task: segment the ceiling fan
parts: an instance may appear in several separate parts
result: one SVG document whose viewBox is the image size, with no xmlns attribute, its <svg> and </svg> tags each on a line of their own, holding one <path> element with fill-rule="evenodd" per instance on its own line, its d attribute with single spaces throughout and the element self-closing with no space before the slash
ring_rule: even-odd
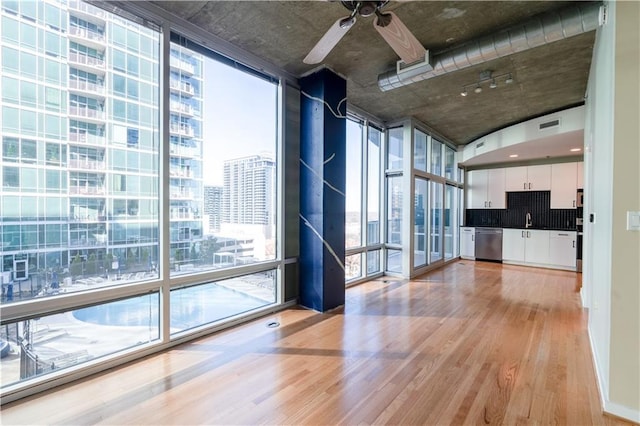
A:
<svg viewBox="0 0 640 426">
<path fill-rule="evenodd" d="M 341 4 L 352 13 L 348 16 L 337 20 L 322 37 L 302 61 L 307 64 L 316 64 L 322 62 L 329 53 L 356 22 L 356 16 L 367 17 L 375 14 L 374 27 L 406 65 L 425 59 L 426 50 L 396 15 L 392 12 L 384 12 L 380 10 L 390 1 L 363 1 L 341 0 Z"/>
</svg>

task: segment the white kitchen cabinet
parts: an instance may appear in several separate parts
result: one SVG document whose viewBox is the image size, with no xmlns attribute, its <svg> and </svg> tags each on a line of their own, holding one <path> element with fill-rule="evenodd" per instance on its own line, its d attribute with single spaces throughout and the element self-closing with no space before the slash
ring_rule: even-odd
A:
<svg viewBox="0 0 640 426">
<path fill-rule="evenodd" d="M 538 265 L 546 265 L 550 263 L 549 242 L 549 231 L 543 230 L 526 230 L 525 233 L 526 237 L 525 248 L 525 263 L 537 264 Z"/>
<path fill-rule="evenodd" d="M 488 204 L 488 208 L 502 209 L 506 208 L 505 178 L 505 169 L 489 169 L 488 172 L 487 198 Z"/>
<path fill-rule="evenodd" d="M 550 190 L 551 188 L 551 165 L 537 165 L 533 166 L 527 166 L 528 184 L 528 190 L 537 190 L 535 191 Z"/>
<path fill-rule="evenodd" d="M 503 262 L 509 263 L 528 264 L 539 266 L 544 266 L 548 264 L 550 259 L 549 250 L 549 231 L 543 230 L 519 229 L 503 229 Z"/>
<path fill-rule="evenodd" d="M 577 165 L 577 188 L 579 189 L 583 189 L 584 187 L 584 163 L 582 162 L 578 162 Z"/>
<path fill-rule="evenodd" d="M 509 262 L 524 263 L 525 259 L 525 231 L 518 229 L 503 229 L 503 243 L 502 256 L 504 262 Z"/>
<path fill-rule="evenodd" d="M 466 259 L 475 260 L 475 228 L 471 227 L 460 227 L 460 254 L 461 258 Z"/>
<path fill-rule="evenodd" d="M 576 207 L 578 163 L 571 162 L 569 163 L 559 163 L 551 165 L 551 202 L 550 207 L 553 209 L 568 209 Z"/>
<path fill-rule="evenodd" d="M 467 208 L 479 209 L 488 208 L 502 209 L 506 207 L 505 182 L 505 173 L 504 169 L 490 169 L 486 170 L 475 170 L 468 173 L 467 189 L 468 193 L 467 202 Z"/>
<path fill-rule="evenodd" d="M 571 270 L 575 270 L 576 264 L 576 251 L 577 233 L 573 231 L 549 231 L 549 263 L 556 267 L 566 268 Z"/>
<path fill-rule="evenodd" d="M 528 180 L 527 175 L 527 169 L 526 165 L 521 167 L 509 167 L 505 169 L 505 185 L 506 191 L 522 191 L 527 190 L 527 184 Z"/>
<path fill-rule="evenodd" d="M 505 185 L 506 191 L 525 191 L 534 190 L 539 191 L 551 189 L 551 165 L 536 165 L 534 166 L 530 166 L 510 167 L 505 169 Z"/>
</svg>

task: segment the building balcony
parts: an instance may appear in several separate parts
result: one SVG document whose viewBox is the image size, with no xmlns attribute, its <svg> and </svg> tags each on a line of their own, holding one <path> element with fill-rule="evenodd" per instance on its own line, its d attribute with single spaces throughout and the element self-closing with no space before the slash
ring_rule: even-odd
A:
<svg viewBox="0 0 640 426">
<path fill-rule="evenodd" d="M 171 123 L 170 126 L 170 133 L 178 135 L 184 137 L 194 137 L 195 133 L 193 127 L 187 124 L 183 123 Z"/>
<path fill-rule="evenodd" d="M 105 115 L 104 111 L 77 106 L 69 106 L 69 115 L 82 118 L 88 121 L 95 123 L 102 123 L 105 119 Z"/>
<path fill-rule="evenodd" d="M 188 83 L 179 81 L 174 79 L 170 80 L 170 88 L 173 93 L 178 93 L 182 96 L 194 96 L 195 91 L 192 85 Z"/>
<path fill-rule="evenodd" d="M 171 101 L 170 104 L 170 108 L 171 112 L 183 115 L 192 116 L 194 116 L 194 110 L 192 106 L 191 105 L 180 102 L 175 101 Z"/>
<path fill-rule="evenodd" d="M 90 47 L 100 51 L 104 51 L 105 45 L 106 40 L 104 34 L 97 32 L 89 30 L 85 28 L 73 26 L 69 26 L 68 31 L 69 40 L 70 39 L 88 47 Z"/>
<path fill-rule="evenodd" d="M 170 152 L 171 156 L 175 156 L 191 158 L 197 158 L 201 156 L 199 148 L 194 147 L 189 147 L 172 144 L 170 146 Z"/>
<path fill-rule="evenodd" d="M 170 67 L 181 72 L 182 74 L 192 76 L 195 72 L 195 68 L 192 64 L 188 62 L 172 56 L 170 59 Z"/>
<path fill-rule="evenodd" d="M 74 132 L 69 132 L 69 141 L 72 142 L 91 145 L 104 146 L 106 141 L 106 137 L 86 133 Z"/>
<path fill-rule="evenodd" d="M 107 240 L 102 238 L 92 238 L 88 239 L 82 238 L 83 239 L 73 240 L 73 239 L 69 241 L 69 247 L 85 247 L 106 246 L 107 244 Z"/>
<path fill-rule="evenodd" d="M 171 212 L 170 216 L 170 220 L 176 221 L 193 220 L 198 220 L 200 219 L 199 215 L 197 215 L 192 212 Z"/>
<path fill-rule="evenodd" d="M 68 87 L 71 92 L 78 92 L 83 94 L 100 95 L 100 97 L 104 97 L 105 93 L 105 88 L 103 84 L 94 83 L 76 79 L 70 79 L 68 83 Z"/>
<path fill-rule="evenodd" d="M 94 73 L 98 71 L 104 74 L 106 68 L 105 61 L 101 58 L 97 58 L 93 57 L 83 54 L 75 52 L 70 52 L 68 55 L 68 62 L 78 68 L 89 72 Z"/>
<path fill-rule="evenodd" d="M 170 176 L 173 177 L 179 177 L 192 178 L 192 173 L 190 169 L 191 168 L 181 167 L 171 167 L 170 170 Z"/>
<path fill-rule="evenodd" d="M 89 215 L 85 216 L 73 215 L 69 215 L 68 218 L 69 221 L 79 223 L 86 223 L 103 222 L 107 220 L 107 217 L 103 215 Z"/>
<path fill-rule="evenodd" d="M 177 187 L 172 187 L 174 186 L 170 187 L 170 198 L 175 199 L 193 199 L 193 193 L 191 190 L 183 188 Z"/>
<path fill-rule="evenodd" d="M 107 12 L 102 9 L 96 7 L 79 0 L 68 0 L 67 5 L 71 15 L 82 18 L 83 20 L 100 25 L 106 24 Z"/>
<path fill-rule="evenodd" d="M 105 192 L 105 187 L 101 186 L 90 186 L 86 185 L 82 186 L 70 185 L 69 188 L 69 195 L 105 195 L 106 191 Z"/>
<path fill-rule="evenodd" d="M 93 170 L 102 171 L 106 169 L 106 161 L 102 161 L 85 159 L 72 159 L 68 161 L 68 167 L 73 168 L 85 170 Z"/>
</svg>

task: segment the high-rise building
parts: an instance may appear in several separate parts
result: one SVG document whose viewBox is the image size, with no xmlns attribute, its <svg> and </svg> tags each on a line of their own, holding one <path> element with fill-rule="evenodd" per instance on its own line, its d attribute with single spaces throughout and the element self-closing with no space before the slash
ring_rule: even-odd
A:
<svg viewBox="0 0 640 426">
<path fill-rule="evenodd" d="M 204 185 L 204 212 L 208 225 L 208 232 L 212 233 L 220 231 L 220 226 L 222 214 L 222 207 L 223 187 L 217 186 L 210 186 Z"/>
<path fill-rule="evenodd" d="M 275 162 L 272 158 L 257 155 L 228 160 L 224 164 L 224 177 L 223 200 L 222 223 L 229 224 L 269 225 L 275 225 L 275 202 L 273 198 L 276 173 Z"/>
<path fill-rule="evenodd" d="M 160 116 L 159 101 L 159 33 L 78 0 L 44 1 L 2 1 L 2 95 L 0 102 L 2 113 L 2 138 L 0 187 L 1 209 L 0 233 L 2 237 L 0 272 L 26 269 L 31 272 L 53 270 L 65 272 L 75 260 L 92 261 L 84 271 L 84 275 L 108 273 L 115 264 L 120 268 L 150 265 L 158 257 L 159 213 Z M 172 43 L 171 58 L 170 225 L 172 254 L 177 250 L 187 252 L 202 235 L 202 126 L 203 58 Z"/>
</svg>

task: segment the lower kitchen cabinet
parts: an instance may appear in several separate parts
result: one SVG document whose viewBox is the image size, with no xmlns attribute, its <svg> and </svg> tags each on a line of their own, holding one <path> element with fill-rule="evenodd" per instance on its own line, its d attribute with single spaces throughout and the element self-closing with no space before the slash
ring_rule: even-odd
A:
<svg viewBox="0 0 640 426">
<path fill-rule="evenodd" d="M 547 265 L 550 263 L 549 244 L 549 231 L 543 230 L 526 230 L 525 233 L 526 237 L 525 258 L 525 262 L 528 263 L 540 265 Z"/>
<path fill-rule="evenodd" d="M 525 263 L 525 243 L 526 231 L 517 229 L 503 229 L 503 247 L 502 252 L 503 262 Z"/>
<path fill-rule="evenodd" d="M 577 233 L 570 231 L 549 231 L 549 251 L 550 263 L 554 266 L 575 270 L 576 265 L 576 251 Z"/>
<path fill-rule="evenodd" d="M 503 262 L 535 266 L 574 270 L 576 265 L 575 232 L 570 232 L 524 229 L 503 229 Z"/>
<path fill-rule="evenodd" d="M 475 228 L 471 227 L 460 227 L 460 254 L 461 258 L 471 260 L 475 259 Z"/>
</svg>

